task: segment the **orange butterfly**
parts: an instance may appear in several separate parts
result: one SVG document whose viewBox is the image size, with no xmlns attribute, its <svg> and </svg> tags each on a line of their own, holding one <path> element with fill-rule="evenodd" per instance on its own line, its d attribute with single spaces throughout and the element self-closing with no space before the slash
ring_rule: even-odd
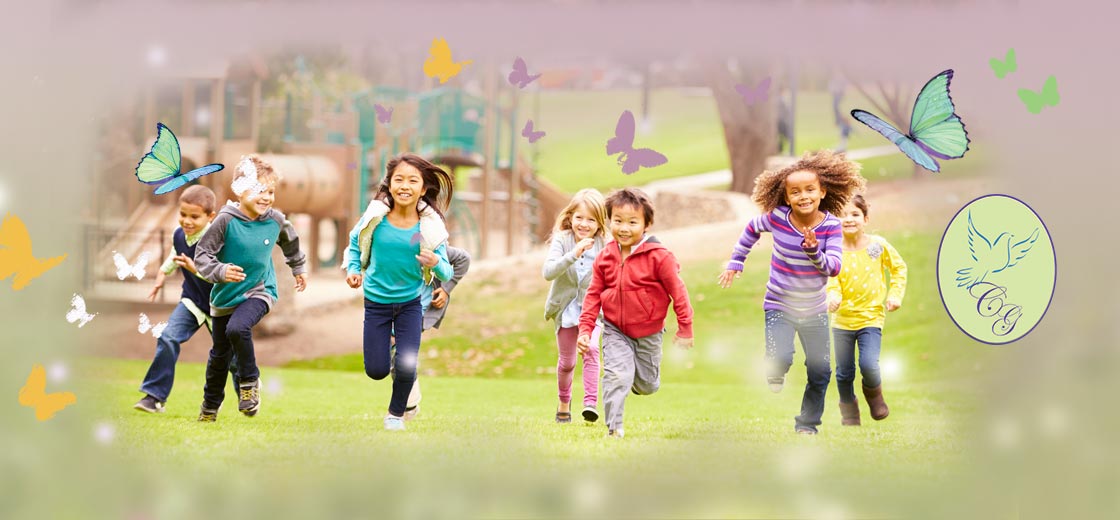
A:
<svg viewBox="0 0 1120 520">
<path fill-rule="evenodd" d="M 33 280 L 56 266 L 64 260 L 67 255 L 44 259 L 35 258 L 32 254 L 32 240 L 26 227 L 20 218 L 9 213 L 0 225 L 0 280 L 4 280 L 14 275 L 12 289 L 18 291 L 22 289 Z"/>
<path fill-rule="evenodd" d="M 70 392 L 60 392 L 48 394 L 45 392 L 46 380 L 46 373 L 43 365 L 34 365 L 25 385 L 21 389 L 19 393 L 19 403 L 24 406 L 34 408 L 37 420 L 42 421 L 48 420 L 58 412 L 70 405 L 76 403 L 76 396 Z"/>
</svg>

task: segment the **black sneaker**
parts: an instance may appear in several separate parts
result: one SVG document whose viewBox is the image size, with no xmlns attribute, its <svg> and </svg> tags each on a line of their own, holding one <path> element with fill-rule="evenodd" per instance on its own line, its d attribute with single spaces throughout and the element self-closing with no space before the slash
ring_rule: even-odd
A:
<svg viewBox="0 0 1120 520">
<path fill-rule="evenodd" d="M 594 406 L 587 406 L 582 410 L 582 415 L 586 422 L 591 423 L 596 422 L 599 417 L 599 414 Z"/>
<path fill-rule="evenodd" d="M 200 422 L 216 422 L 218 412 L 218 408 L 211 409 L 207 408 L 205 404 L 203 404 L 200 411 L 200 414 L 197 420 Z"/>
<path fill-rule="evenodd" d="M 163 413 L 165 403 L 149 395 L 146 395 L 134 405 L 134 409 L 149 413 Z"/>
<path fill-rule="evenodd" d="M 260 380 L 259 378 L 251 382 L 242 382 L 239 387 L 240 392 L 238 408 L 240 412 L 248 416 L 255 416 L 259 409 L 260 403 Z"/>
</svg>

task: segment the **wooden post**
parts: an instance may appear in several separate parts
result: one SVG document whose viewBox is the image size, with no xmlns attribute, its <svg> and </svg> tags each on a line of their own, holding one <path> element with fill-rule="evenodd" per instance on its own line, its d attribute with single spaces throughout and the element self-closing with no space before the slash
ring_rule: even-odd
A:
<svg viewBox="0 0 1120 520">
<path fill-rule="evenodd" d="M 254 78 L 252 85 L 250 107 L 250 112 L 251 122 L 250 127 L 251 131 L 250 136 L 255 152 L 259 147 L 259 132 L 261 120 L 262 83 L 259 78 Z"/>
<path fill-rule="evenodd" d="M 221 156 L 224 137 L 225 78 L 218 78 L 213 81 L 212 85 L 210 113 L 211 111 L 210 130 L 210 154 L 209 161 L 214 162 L 222 162 L 223 158 Z"/>
<path fill-rule="evenodd" d="M 508 213 L 507 224 L 507 243 L 506 252 L 507 256 L 514 254 L 518 212 L 517 203 L 517 196 L 519 189 L 519 175 L 517 162 L 516 141 L 518 134 L 515 120 L 518 112 L 520 93 L 519 89 L 512 89 L 512 97 L 510 113 L 511 142 L 510 146 L 509 169 L 510 177 L 508 189 L 507 209 Z"/>
<path fill-rule="evenodd" d="M 482 171 L 481 193 L 480 240 L 480 251 L 478 257 L 482 259 L 487 258 L 488 253 L 490 222 L 490 179 L 495 167 L 496 157 L 492 154 L 495 147 L 494 138 L 497 122 L 498 112 L 495 105 L 496 101 L 496 72 L 493 67 L 492 60 L 488 59 L 484 67 L 484 76 L 486 107 L 484 118 L 483 137 L 484 163 Z"/>
<path fill-rule="evenodd" d="M 183 136 L 195 136 L 195 94 L 194 81 L 184 79 L 183 88 L 181 109 L 182 113 L 182 126 L 181 131 Z"/>
</svg>

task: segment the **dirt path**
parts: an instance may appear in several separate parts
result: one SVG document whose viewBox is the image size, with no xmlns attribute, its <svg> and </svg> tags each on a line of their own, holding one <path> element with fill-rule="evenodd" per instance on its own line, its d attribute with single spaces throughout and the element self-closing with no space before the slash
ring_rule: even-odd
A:
<svg viewBox="0 0 1120 520">
<path fill-rule="evenodd" d="M 869 188 L 868 199 L 871 203 L 869 232 L 906 233 L 915 230 L 941 230 L 961 206 L 978 196 L 999 191 L 993 179 L 908 180 L 874 184 Z M 263 365 L 278 365 L 292 360 L 361 352 L 362 308 L 357 294 L 345 287 L 339 270 L 316 274 L 311 282 L 322 287 L 338 287 L 338 291 L 354 295 L 352 299 L 300 312 L 297 331 L 289 335 L 256 338 L 257 361 Z M 726 257 L 745 224 L 745 214 L 757 211 L 744 196 L 736 204 L 741 221 L 736 221 L 668 230 L 655 230 L 659 238 L 684 262 Z M 154 316 L 167 316 L 172 308 L 166 307 L 141 307 L 101 313 L 89 336 L 98 354 L 115 357 L 150 359 L 154 352 L 155 340 L 136 331 L 137 314 L 142 311 Z M 471 277 L 479 277 L 481 273 L 500 282 L 498 294 L 519 293 L 538 290 L 545 283 L 539 279 L 539 269 L 546 250 L 540 249 L 510 258 L 473 262 Z M 208 335 L 201 332 L 184 345 L 180 359 L 192 362 L 205 362 L 211 342 Z M 470 290 L 469 280 L 464 289 Z"/>
</svg>

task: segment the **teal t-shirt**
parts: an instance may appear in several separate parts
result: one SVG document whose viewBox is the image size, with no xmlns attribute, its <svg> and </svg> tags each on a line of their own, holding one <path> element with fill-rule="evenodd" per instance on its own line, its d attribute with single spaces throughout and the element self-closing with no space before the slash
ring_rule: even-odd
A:
<svg viewBox="0 0 1120 520">
<path fill-rule="evenodd" d="M 420 252 L 419 242 L 413 238 L 420 232 L 419 222 L 410 228 L 402 229 L 392 225 L 387 218 L 381 221 L 374 230 L 371 252 L 375 269 L 368 269 L 365 274 L 363 284 L 365 297 L 373 302 L 386 304 L 407 302 L 420 296 L 423 283 L 422 267 L 416 257 Z M 441 259 L 434 273 L 442 279 L 450 279 L 450 265 L 447 259 L 445 244 L 433 251 Z"/>
</svg>

